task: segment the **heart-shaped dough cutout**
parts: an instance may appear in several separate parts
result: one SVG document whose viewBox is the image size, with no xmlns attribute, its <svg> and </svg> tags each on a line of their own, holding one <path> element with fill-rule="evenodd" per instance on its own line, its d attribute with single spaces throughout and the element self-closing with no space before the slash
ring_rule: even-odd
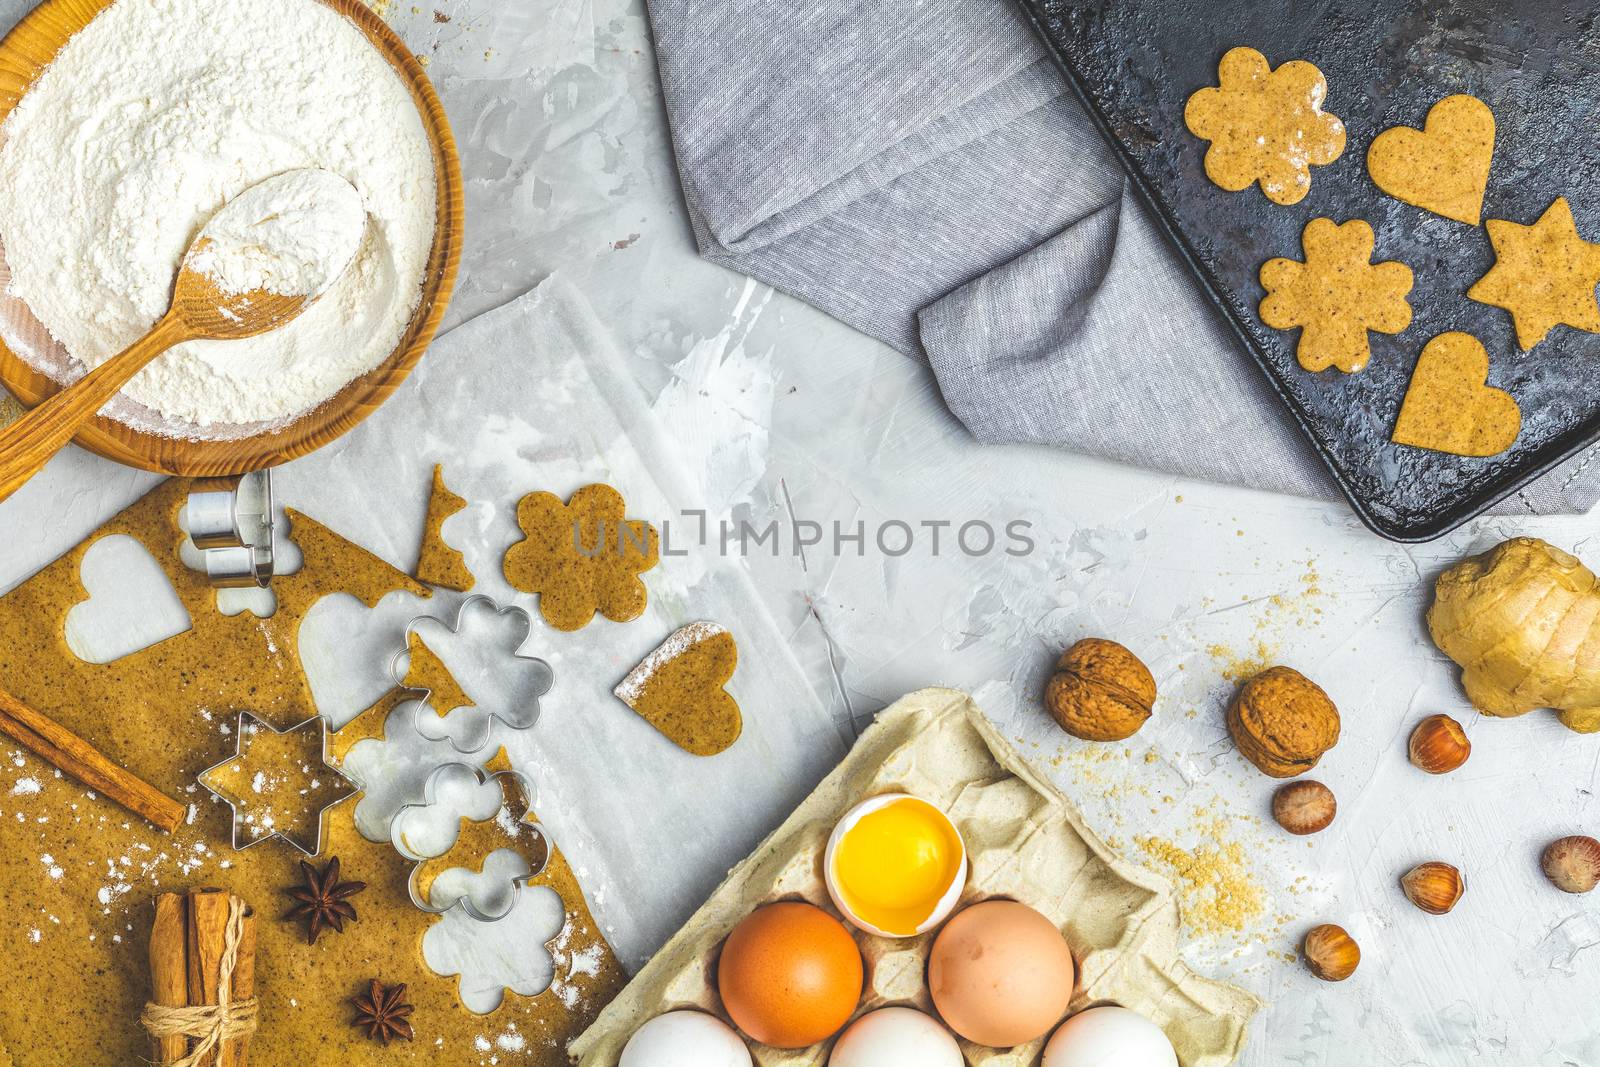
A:
<svg viewBox="0 0 1600 1067">
<path fill-rule="evenodd" d="M 742 716 L 737 703 L 723 688 L 734 672 L 738 653 L 731 633 L 716 623 L 699 621 L 680 628 L 632 670 L 614 690 L 615 695 L 680 748 L 698 756 L 716 755 L 734 744 L 742 730 Z"/>
<path fill-rule="evenodd" d="M 1475 226 L 1479 223 L 1494 152 L 1495 120 L 1490 107 L 1471 95 L 1457 94 L 1436 102 L 1428 113 L 1422 130 L 1402 126 L 1383 131 L 1371 144 L 1367 158 L 1369 174 L 1380 189 L 1392 197 L 1447 218 Z"/>
<path fill-rule="evenodd" d="M 1521 429 L 1520 409 L 1511 394 L 1486 384 L 1490 361 L 1483 345 L 1473 336 L 1459 331 L 1437 335 L 1424 347 L 1413 374 L 1391 437 L 1394 442 L 1463 456 L 1484 457 L 1502 453 L 1514 443 Z"/>
<path fill-rule="evenodd" d="M 88 663 L 110 663 L 191 630 L 192 619 L 167 574 L 141 542 L 126 534 L 114 534 L 94 541 L 83 555 L 78 573 L 87 598 L 71 606 L 65 617 L 64 636 L 70 652 Z"/>
</svg>

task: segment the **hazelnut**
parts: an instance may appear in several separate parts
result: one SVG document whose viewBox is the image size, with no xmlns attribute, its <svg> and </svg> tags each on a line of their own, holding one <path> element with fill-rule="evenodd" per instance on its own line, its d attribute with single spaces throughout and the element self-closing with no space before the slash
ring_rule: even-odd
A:
<svg viewBox="0 0 1600 1067">
<path fill-rule="evenodd" d="M 1457 868 L 1447 863 L 1431 861 L 1420 864 L 1401 877 L 1401 885 L 1406 896 L 1416 907 L 1431 914 L 1442 915 L 1452 910 L 1463 895 L 1465 888 L 1464 879 Z"/>
<path fill-rule="evenodd" d="M 1343 928 L 1332 924 L 1324 924 L 1314 928 L 1307 933 L 1303 943 L 1303 955 L 1306 965 L 1313 975 L 1320 979 L 1331 982 L 1342 981 L 1350 977 L 1358 967 L 1361 955 L 1358 945 Z"/>
<path fill-rule="evenodd" d="M 1556 840 L 1546 847 L 1542 856 L 1542 869 L 1549 880 L 1561 891 L 1576 894 L 1587 893 L 1600 884 L 1600 841 L 1588 836 L 1574 835 Z"/>
<path fill-rule="evenodd" d="M 1320 782 L 1308 780 L 1290 783 L 1279 788 L 1273 796 L 1272 807 L 1273 817 L 1281 827 L 1292 834 L 1303 836 L 1319 832 L 1330 825 L 1336 814 L 1336 800 L 1332 791 Z"/>
<path fill-rule="evenodd" d="M 1060 656 L 1045 693 L 1045 705 L 1063 730 L 1076 737 L 1093 741 L 1120 741 L 1135 734 L 1151 715 L 1157 693 L 1155 681 L 1146 666 L 1130 651 L 1116 642 L 1090 637 L 1074 644 Z"/>
<path fill-rule="evenodd" d="M 1471 744 L 1460 723 L 1447 715 L 1436 714 L 1423 719 L 1414 729 L 1410 736 L 1408 747 L 1410 761 L 1425 772 L 1437 775 L 1454 771 L 1466 762 L 1471 752 Z"/>
<path fill-rule="evenodd" d="M 1314 768 L 1323 754 L 1337 743 L 1341 722 L 1335 705 L 1322 689 L 1299 672 L 1285 666 L 1274 666 L 1251 678 L 1241 688 L 1227 711 L 1227 728 L 1241 754 L 1265 774 L 1280 778 L 1294 777 Z"/>
</svg>

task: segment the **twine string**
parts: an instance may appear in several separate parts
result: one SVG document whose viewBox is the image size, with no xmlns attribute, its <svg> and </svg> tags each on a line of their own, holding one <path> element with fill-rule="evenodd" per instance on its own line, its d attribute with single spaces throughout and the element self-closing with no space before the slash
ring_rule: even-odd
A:
<svg viewBox="0 0 1600 1067">
<path fill-rule="evenodd" d="M 245 916 L 245 906 L 237 896 L 230 898 L 223 953 L 219 962 L 218 1003 L 214 1005 L 172 1006 L 146 1003 L 141 1016 L 141 1024 L 155 1038 L 178 1036 L 199 1040 L 187 1055 L 173 1062 L 169 1067 L 197 1067 L 225 1042 L 248 1036 L 258 1028 L 259 1000 L 253 997 L 237 1002 L 232 1000 L 233 973 L 237 963 Z"/>
</svg>

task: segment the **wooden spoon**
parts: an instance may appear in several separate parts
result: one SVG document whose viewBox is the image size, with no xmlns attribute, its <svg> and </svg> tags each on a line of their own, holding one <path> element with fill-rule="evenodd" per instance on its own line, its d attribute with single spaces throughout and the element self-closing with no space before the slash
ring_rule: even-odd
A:
<svg viewBox="0 0 1600 1067">
<path fill-rule="evenodd" d="M 352 261 L 360 245 L 361 231 L 318 224 L 321 213 L 365 212 L 359 194 L 346 180 L 330 172 L 312 168 L 286 172 L 251 186 L 225 204 L 205 226 L 185 254 L 176 279 L 171 307 L 143 338 L 44 401 L 0 431 L 0 500 L 6 499 L 44 466 L 135 374 L 168 349 L 185 341 L 243 339 L 277 329 L 295 318 L 331 287 Z M 275 254 L 308 269 L 296 277 L 295 293 L 256 288 L 237 292 L 224 288 L 216 274 L 218 259 L 227 255 L 224 241 L 270 267 Z M 272 241 L 240 246 L 259 228 L 297 210 L 298 229 L 288 231 L 311 241 L 337 231 L 343 239 L 312 261 L 303 254 L 307 250 L 272 246 Z"/>
</svg>

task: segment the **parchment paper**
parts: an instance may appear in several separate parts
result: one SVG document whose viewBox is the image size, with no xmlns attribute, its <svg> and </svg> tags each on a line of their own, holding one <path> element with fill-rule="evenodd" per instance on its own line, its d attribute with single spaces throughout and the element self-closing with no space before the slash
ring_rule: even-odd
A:
<svg viewBox="0 0 1600 1067">
<path fill-rule="evenodd" d="M 517 766 L 533 777 L 539 816 L 568 856 L 623 963 L 634 969 L 712 890 L 730 841 L 749 848 L 843 756 L 848 738 L 822 707 L 743 573 L 711 547 L 694 546 L 677 512 L 701 506 L 685 488 L 663 433 L 583 297 L 557 277 L 536 290 L 465 324 L 437 341 L 406 385 L 358 432 L 279 470 L 275 484 L 289 505 L 305 500 L 323 521 L 406 569 L 418 554 L 433 464 L 442 462 L 446 481 L 471 504 L 443 525 L 445 539 L 463 550 L 477 581 L 473 590 L 532 610 L 536 626 L 524 650 L 549 661 L 556 676 L 536 727 L 520 734 L 496 723 L 490 748 L 504 742 Z M 651 599 L 643 617 L 622 625 L 599 618 L 577 632 L 561 634 L 539 620 L 535 598 L 510 589 L 500 570 L 506 547 L 522 537 L 514 517 L 519 498 L 541 488 L 565 496 L 596 480 L 613 485 L 627 498 L 629 516 L 671 522 L 675 551 L 645 576 Z M 739 665 L 728 689 L 745 708 L 745 732 L 729 752 L 706 759 L 681 752 L 611 694 L 611 687 L 678 626 L 700 618 L 725 624 L 739 643 Z M 420 609 L 443 617 L 459 598 L 442 590 L 426 605 L 384 603 L 370 618 L 335 610 L 311 616 L 301 637 L 321 709 L 340 722 L 389 686 L 386 670 L 406 619 Z M 412 736 L 384 761 L 362 769 L 384 781 L 360 811 L 363 827 L 384 821 L 448 751 Z"/>
</svg>

